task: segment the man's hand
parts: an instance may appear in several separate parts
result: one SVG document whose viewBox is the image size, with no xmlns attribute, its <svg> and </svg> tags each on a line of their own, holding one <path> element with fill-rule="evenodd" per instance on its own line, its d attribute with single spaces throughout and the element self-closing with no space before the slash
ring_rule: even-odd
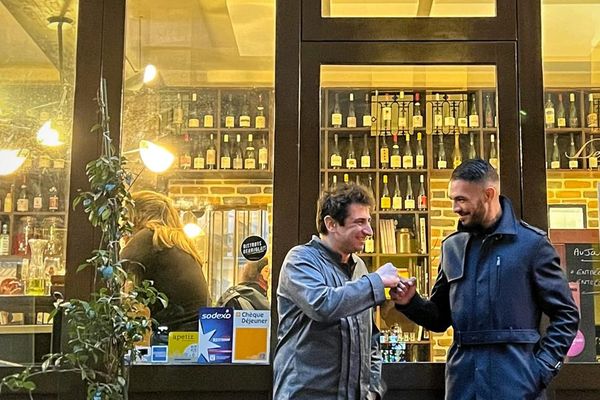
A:
<svg viewBox="0 0 600 400">
<path fill-rule="evenodd" d="M 381 278 L 385 287 L 392 288 L 396 287 L 400 283 L 400 278 L 398 275 L 397 269 L 395 267 L 392 263 L 387 263 L 382 266 L 376 271 L 375 271 Z"/>
<path fill-rule="evenodd" d="M 404 305 L 408 304 L 416 292 L 416 277 L 412 277 L 408 279 L 403 278 L 399 278 L 399 282 L 396 287 L 390 290 L 390 296 L 395 303 L 400 305 Z"/>
</svg>

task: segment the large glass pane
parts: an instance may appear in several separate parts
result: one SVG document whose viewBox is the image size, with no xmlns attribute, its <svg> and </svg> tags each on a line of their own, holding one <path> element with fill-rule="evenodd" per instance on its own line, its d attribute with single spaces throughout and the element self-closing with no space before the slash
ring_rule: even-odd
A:
<svg viewBox="0 0 600 400">
<path fill-rule="evenodd" d="M 203 335 L 207 329 L 201 320 L 198 328 L 199 307 L 224 306 L 246 309 L 249 301 L 255 309 L 267 309 L 270 279 L 268 263 L 271 241 L 274 111 L 274 0 L 258 1 L 231 0 L 218 2 L 194 1 L 170 2 L 166 1 L 150 2 L 137 0 L 127 2 L 125 77 L 123 90 L 122 147 L 137 178 L 131 191 L 150 190 L 167 195 L 172 201 L 192 245 L 201 260 L 188 270 L 169 263 L 151 265 L 145 278 L 153 279 L 157 287 L 171 298 L 170 307 L 178 307 L 195 316 L 195 323 L 180 326 L 167 318 L 157 318 L 159 325 L 167 326 L 170 331 L 196 331 Z M 154 167 L 143 161 L 146 141 L 160 146 L 174 155 L 174 162 L 166 172 L 152 172 Z M 208 358 L 199 353 L 193 362 L 232 362 L 231 353 L 210 351 Z M 247 351 L 234 351 L 233 362 L 268 362 L 267 353 L 250 356 Z M 153 275 L 150 270 L 178 271 L 178 279 L 171 279 L 169 273 Z M 177 284 L 192 281 L 193 293 L 188 295 Z M 178 346 L 172 334 L 167 344 L 172 352 Z M 252 295 L 264 302 L 256 307 Z M 150 64 L 155 74 L 152 78 L 147 75 Z M 215 336 L 212 340 L 216 344 L 221 338 Z M 164 161 L 163 156 L 150 161 Z M 260 241 L 266 243 L 266 252 Z"/>
<path fill-rule="evenodd" d="M 321 0 L 322 16 L 336 18 L 346 17 L 355 18 L 375 17 L 380 18 L 403 17 L 492 17 L 496 17 L 496 0 L 388 0 L 371 1 L 357 0 Z"/>
<path fill-rule="evenodd" d="M 598 209 L 600 174 L 598 167 L 600 131 L 598 127 L 598 117 L 600 107 L 600 1 L 587 1 L 543 0 L 542 4 L 544 85 L 547 180 L 547 192 L 550 238 L 561 256 L 561 262 L 567 273 L 575 299 L 580 308 L 581 320 L 578 335 L 569 353 L 571 361 L 597 361 L 600 354 L 600 290 L 600 281 L 596 278 L 600 272 L 600 260 L 598 256 Z"/>
<path fill-rule="evenodd" d="M 0 8 L 0 116 L 0 342 L 0 363 L 28 363 L 41 360 L 42 355 L 50 352 L 52 340 L 52 323 L 47 314 L 53 309 L 54 295 L 61 297 L 64 292 L 64 273 L 69 190 L 68 186 L 70 170 L 75 63 L 77 2 L 53 2 L 42 5 L 35 1 L 1 1 Z"/>
<path fill-rule="evenodd" d="M 427 296 L 438 272 L 441 240 L 455 230 L 457 220 L 448 197 L 448 183 L 452 169 L 465 159 L 483 157 L 499 168 L 498 156 L 501 139 L 497 122 L 496 66 L 328 66 L 321 66 L 321 187 L 331 187 L 342 181 L 356 182 L 368 186 L 378 203 L 371 214 L 374 237 L 368 240 L 360 256 L 371 270 L 387 262 L 392 262 L 403 276 L 416 276 L 419 293 Z M 444 334 L 428 333 L 393 310 L 393 302 L 388 301 L 378 309 L 377 322 L 383 333 L 382 348 L 385 362 L 418 361 L 444 361 L 452 336 L 451 331 Z"/>
</svg>

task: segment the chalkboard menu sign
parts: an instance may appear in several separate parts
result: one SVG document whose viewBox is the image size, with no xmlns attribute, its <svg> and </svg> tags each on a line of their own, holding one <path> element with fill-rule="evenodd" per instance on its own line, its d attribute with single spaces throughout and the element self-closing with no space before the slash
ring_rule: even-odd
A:
<svg viewBox="0 0 600 400">
<path fill-rule="evenodd" d="M 568 279 L 576 301 L 579 307 L 581 318 L 579 328 L 578 336 L 570 351 L 570 361 L 583 362 L 596 362 L 594 295 L 600 295 L 600 246 L 596 244 L 587 244 L 566 244 L 566 266 Z"/>
</svg>

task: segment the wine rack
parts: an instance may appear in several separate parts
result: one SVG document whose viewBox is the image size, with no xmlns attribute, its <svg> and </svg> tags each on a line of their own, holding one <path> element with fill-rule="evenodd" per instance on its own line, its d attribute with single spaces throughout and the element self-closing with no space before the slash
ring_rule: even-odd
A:
<svg viewBox="0 0 600 400">
<path fill-rule="evenodd" d="M 432 274 L 431 238 L 432 222 L 429 202 L 432 198 L 430 179 L 449 179 L 451 170 L 463 160 L 478 157 L 487 159 L 498 169 L 499 140 L 498 136 L 495 89 L 485 89 L 463 91 L 387 88 L 323 88 L 321 114 L 321 189 L 327 189 L 343 181 L 360 183 L 368 187 L 375 199 L 376 205 L 372 213 L 373 238 L 366 243 L 364 251 L 359 254 L 371 271 L 390 261 L 407 275 L 417 277 L 418 292 L 427 296 L 433 283 Z M 398 336 L 398 322 L 385 320 L 391 313 L 379 312 L 379 320 L 384 320 L 385 337 L 394 338 L 394 349 L 402 349 L 401 356 L 390 356 L 388 361 L 431 359 L 432 344 L 426 331 L 407 321 L 400 321 L 406 330 Z"/>
</svg>

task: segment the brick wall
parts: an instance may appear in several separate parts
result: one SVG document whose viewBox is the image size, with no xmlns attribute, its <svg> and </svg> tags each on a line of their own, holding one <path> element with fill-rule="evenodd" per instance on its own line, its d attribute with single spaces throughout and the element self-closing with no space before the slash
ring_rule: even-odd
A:
<svg viewBox="0 0 600 400">
<path fill-rule="evenodd" d="M 268 179 L 203 179 L 199 180 L 189 179 L 175 179 L 168 182 L 168 196 L 176 200 L 186 200 L 192 202 L 194 206 L 199 208 L 206 205 L 219 206 L 226 208 L 241 207 L 239 208 L 252 207 L 263 208 L 272 206 L 272 182 Z"/>
</svg>

